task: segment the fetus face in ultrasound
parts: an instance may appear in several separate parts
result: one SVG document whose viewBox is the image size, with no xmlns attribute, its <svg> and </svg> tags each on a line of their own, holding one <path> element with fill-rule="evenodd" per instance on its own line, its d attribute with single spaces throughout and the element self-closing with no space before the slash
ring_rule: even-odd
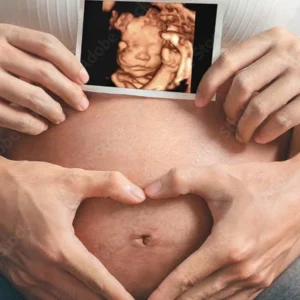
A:
<svg viewBox="0 0 300 300">
<path fill-rule="evenodd" d="M 120 68 L 129 74 L 134 77 L 139 77 L 151 75 L 160 67 L 162 62 L 161 53 L 162 48 L 165 42 L 160 35 L 160 32 L 166 28 L 162 22 L 157 23 L 160 19 L 149 16 L 150 14 L 136 18 L 130 13 L 123 13 L 114 23 L 114 28 L 119 29 L 122 33 L 122 38 L 118 46 L 118 52 L 117 61 Z M 114 18 L 118 12 L 114 12 Z"/>
<path fill-rule="evenodd" d="M 193 47 L 195 27 L 195 12 L 178 3 L 152 3 L 152 7 L 149 8 L 144 16 L 135 17 L 130 13 L 119 13 L 114 9 L 110 22 L 112 28 L 121 31 L 121 40 L 118 45 L 117 62 L 120 68 L 112 76 L 112 80 L 118 87 L 143 88 L 157 90 L 172 90 L 179 86 L 184 80 L 186 82 L 188 91 L 191 81 L 192 69 Z"/>
</svg>

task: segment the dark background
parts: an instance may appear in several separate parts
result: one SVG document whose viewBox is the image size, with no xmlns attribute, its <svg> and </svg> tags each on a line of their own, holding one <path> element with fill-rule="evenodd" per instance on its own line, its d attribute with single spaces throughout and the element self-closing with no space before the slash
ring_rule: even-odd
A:
<svg viewBox="0 0 300 300">
<path fill-rule="evenodd" d="M 81 61 L 86 68 L 90 76 L 90 80 L 87 85 L 93 85 L 111 87 L 116 87 L 110 79 L 110 76 L 119 68 L 116 61 L 118 45 L 121 36 L 119 31 L 113 30 L 109 30 L 109 21 L 111 16 L 111 12 L 108 13 L 102 12 L 102 1 L 85 1 L 85 7 Z M 195 37 L 194 44 L 193 70 L 192 75 L 192 93 L 196 93 L 199 82 L 211 64 L 212 59 L 213 45 L 215 30 L 217 8 L 217 4 L 185 4 L 186 7 L 196 11 Z M 123 12 L 131 12 L 135 17 L 144 15 L 152 4 L 142 2 L 117 2 L 114 7 L 120 14 Z M 179 87 L 176 91 L 184 91 L 185 85 Z"/>
</svg>

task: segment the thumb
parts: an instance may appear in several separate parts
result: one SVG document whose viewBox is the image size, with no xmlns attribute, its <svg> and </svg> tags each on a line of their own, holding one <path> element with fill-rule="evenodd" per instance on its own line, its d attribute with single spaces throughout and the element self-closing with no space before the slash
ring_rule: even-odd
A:
<svg viewBox="0 0 300 300">
<path fill-rule="evenodd" d="M 118 201 L 129 204 L 133 204 L 143 202 L 146 198 L 146 197 L 142 189 L 135 185 L 130 181 L 122 174 L 116 171 L 90 171 L 79 169 L 71 169 L 71 173 L 74 179 L 72 180 L 73 188 L 76 193 L 81 195 L 81 199 L 83 200 L 87 198 L 98 197 L 111 198 Z"/>
<path fill-rule="evenodd" d="M 63 262 L 60 266 L 74 276 L 80 281 L 90 288 L 96 293 L 105 297 L 105 299 L 115 299 L 134 300 L 133 298 L 117 280 L 112 274 L 110 274 L 103 264 L 91 253 L 87 249 L 76 236 L 66 236 L 62 243 Z"/>
<path fill-rule="evenodd" d="M 195 194 L 207 200 L 216 198 L 216 196 L 224 194 L 228 180 L 226 180 L 228 176 L 226 172 L 220 171 L 225 167 L 216 165 L 217 166 L 183 169 L 173 169 L 163 176 L 158 180 L 146 187 L 145 194 L 154 199 L 175 197 L 180 195 L 191 194 Z"/>
</svg>

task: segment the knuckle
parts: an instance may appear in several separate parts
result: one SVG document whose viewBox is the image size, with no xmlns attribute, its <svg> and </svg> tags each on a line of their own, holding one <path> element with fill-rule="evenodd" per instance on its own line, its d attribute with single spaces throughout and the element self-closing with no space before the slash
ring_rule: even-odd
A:
<svg viewBox="0 0 300 300">
<path fill-rule="evenodd" d="M 255 273 L 256 269 L 256 268 L 253 264 L 249 263 L 248 263 L 236 269 L 236 275 L 237 279 L 242 281 L 245 280 L 249 279 Z"/>
<path fill-rule="evenodd" d="M 259 285 L 259 287 L 265 289 L 271 286 L 273 282 L 273 278 L 270 276 L 271 277 L 264 278 Z"/>
<path fill-rule="evenodd" d="M 24 272 L 19 270 L 17 271 L 11 272 L 10 277 L 14 285 L 20 288 L 33 287 L 37 286 L 37 282 L 30 276 Z"/>
<path fill-rule="evenodd" d="M 257 98 L 251 101 L 249 105 L 249 110 L 246 109 L 246 113 L 247 112 L 252 115 L 254 115 L 260 118 L 261 118 L 265 117 L 267 113 L 266 110 L 266 104 L 265 106 L 266 101 L 264 99 L 260 98 Z"/>
<path fill-rule="evenodd" d="M 10 24 L 3 24 L 2 31 L 4 36 L 8 37 L 8 38 L 13 35 L 17 36 L 20 35 L 20 27 Z"/>
<path fill-rule="evenodd" d="M 45 93 L 43 89 L 39 87 L 35 87 L 35 88 L 31 90 L 31 91 L 24 95 L 26 96 L 24 97 L 27 103 L 27 104 L 35 106 L 37 102 L 38 102 L 43 98 L 44 94 Z"/>
<path fill-rule="evenodd" d="M 42 113 L 43 104 L 45 103 L 45 92 L 42 88 L 38 87 L 35 87 L 34 89 L 26 94 L 25 95 L 25 105 L 29 108 L 33 110 L 37 113 L 39 114 Z"/>
<path fill-rule="evenodd" d="M 2 40 L 0 40 L 0 59 L 2 63 L 8 61 L 12 60 L 14 57 L 15 52 L 13 47 L 9 45 L 6 41 Z"/>
<path fill-rule="evenodd" d="M 275 120 L 276 126 L 282 129 L 288 129 L 292 127 L 293 126 L 292 122 L 288 117 L 281 113 L 279 113 L 275 116 Z"/>
<path fill-rule="evenodd" d="M 42 61 L 38 64 L 36 74 L 36 79 L 40 81 L 42 80 L 43 82 L 48 81 L 51 79 L 51 73 L 53 73 L 54 69 L 54 67 L 50 62 Z"/>
<path fill-rule="evenodd" d="M 185 277 L 181 279 L 179 283 L 179 290 L 182 292 L 186 291 L 186 290 L 191 288 L 194 287 L 197 283 L 197 279 L 193 277 Z"/>
<path fill-rule="evenodd" d="M 26 133 L 30 133 L 32 130 L 32 119 L 30 115 L 26 114 L 21 114 L 17 120 L 17 122 L 16 126 L 19 131 Z"/>
<path fill-rule="evenodd" d="M 228 262 L 233 263 L 238 263 L 246 260 L 252 252 L 252 250 L 253 250 L 251 246 L 247 245 L 247 243 L 243 243 L 239 244 L 237 243 L 236 245 L 232 246 L 228 252 L 227 256 L 228 258 Z"/>
<path fill-rule="evenodd" d="M 270 31 L 271 34 L 277 39 L 286 39 L 287 35 L 290 35 L 289 31 L 283 27 L 281 26 L 277 26 L 273 28 Z"/>
<path fill-rule="evenodd" d="M 223 68 L 226 68 L 233 69 L 235 62 L 235 57 L 231 50 L 230 49 L 226 49 L 221 55 L 218 61 L 220 66 Z"/>
<path fill-rule="evenodd" d="M 262 286 L 260 285 L 264 282 L 265 278 L 264 274 L 260 273 L 257 274 L 248 279 L 248 284 L 250 284 L 252 286 Z"/>
<path fill-rule="evenodd" d="M 63 253 L 59 248 L 59 247 L 52 247 L 53 241 L 45 241 L 45 242 L 42 246 L 42 244 L 37 244 L 36 247 L 36 252 L 38 255 L 39 256 L 51 263 L 57 265 L 61 264 L 63 261 Z"/>
<path fill-rule="evenodd" d="M 182 293 L 188 289 L 189 289 L 197 284 L 198 280 L 192 272 L 184 272 L 184 273 L 179 269 L 181 268 L 176 268 L 173 272 L 174 277 L 173 277 L 178 286 L 179 291 Z"/>
<path fill-rule="evenodd" d="M 225 279 L 221 279 L 217 280 L 214 280 L 214 282 L 212 282 L 212 290 L 215 294 L 216 293 L 223 290 L 224 289 L 228 286 L 228 284 Z"/>
<path fill-rule="evenodd" d="M 15 270 L 12 270 L 10 269 L 7 275 L 8 275 L 9 278 L 13 284 L 17 287 L 25 287 L 26 285 L 20 277 L 19 274 L 19 272 Z"/>
<path fill-rule="evenodd" d="M 252 85 L 252 81 L 247 71 L 240 71 L 235 77 L 233 81 L 233 85 L 241 92 L 245 94 L 252 93 L 253 90 Z"/>
<path fill-rule="evenodd" d="M 37 45 L 39 51 L 45 54 L 49 53 L 55 46 L 55 45 L 57 42 L 57 38 L 52 35 L 47 33 L 43 33 L 42 35 L 41 33 L 40 39 Z"/>
</svg>

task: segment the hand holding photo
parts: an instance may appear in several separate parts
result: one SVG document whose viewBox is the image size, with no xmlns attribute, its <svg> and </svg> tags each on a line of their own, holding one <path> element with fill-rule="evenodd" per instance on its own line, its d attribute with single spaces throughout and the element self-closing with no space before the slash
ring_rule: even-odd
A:
<svg viewBox="0 0 300 300">
<path fill-rule="evenodd" d="M 163 1 L 157 2 L 133 1 L 110 1 L 82 0 L 81 4 L 77 46 L 77 55 L 89 73 L 90 79 L 84 90 L 94 92 L 133 95 L 151 97 L 194 100 L 199 82 L 204 74 L 219 54 L 221 45 L 222 13 L 219 1 L 215 0 L 197 1 L 193 0 L 176 2 Z"/>
</svg>

